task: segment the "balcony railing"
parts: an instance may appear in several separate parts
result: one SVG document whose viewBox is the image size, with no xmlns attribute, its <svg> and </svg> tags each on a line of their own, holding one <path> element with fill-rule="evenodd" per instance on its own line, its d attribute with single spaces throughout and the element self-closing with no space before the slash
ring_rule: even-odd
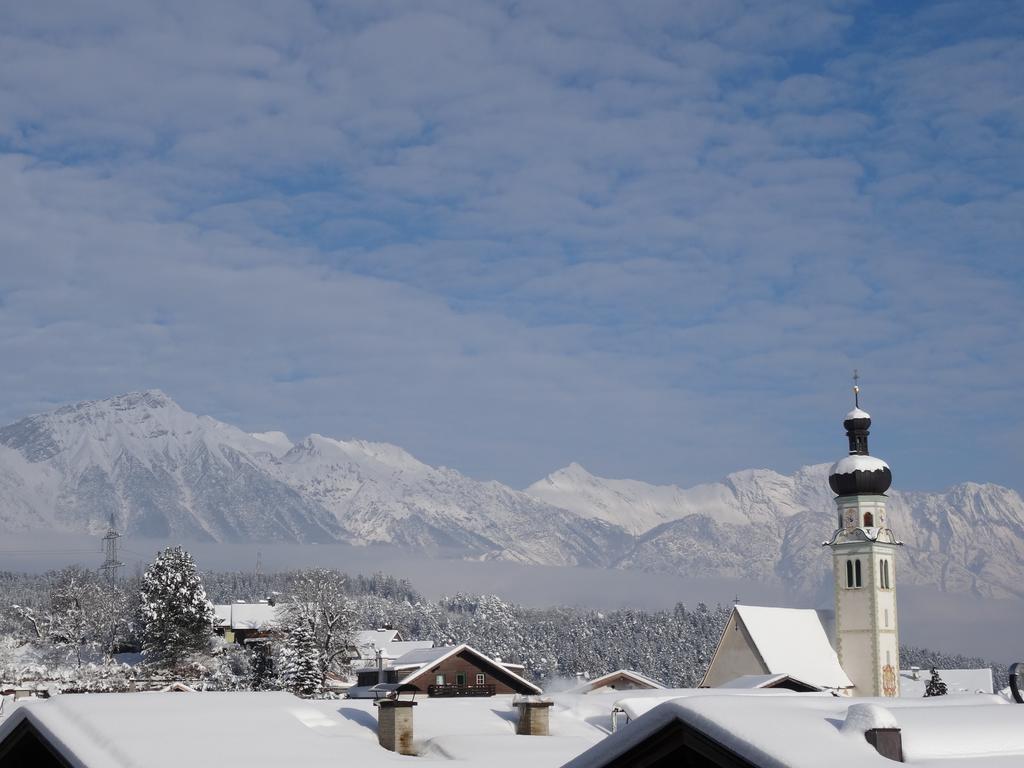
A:
<svg viewBox="0 0 1024 768">
<path fill-rule="evenodd" d="M 428 697 L 489 697 L 495 695 L 495 685 L 491 684 L 474 685 L 444 684 L 428 685 Z"/>
</svg>

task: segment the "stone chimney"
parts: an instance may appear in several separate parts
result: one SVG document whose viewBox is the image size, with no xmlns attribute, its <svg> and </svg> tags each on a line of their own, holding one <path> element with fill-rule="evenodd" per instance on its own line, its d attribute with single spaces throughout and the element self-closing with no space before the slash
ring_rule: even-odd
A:
<svg viewBox="0 0 1024 768">
<path fill-rule="evenodd" d="M 517 735 L 535 735 L 544 736 L 549 735 L 549 709 L 553 705 L 553 701 L 532 697 L 523 697 L 515 700 L 512 705 L 518 709 L 518 716 L 516 730 Z"/>
<path fill-rule="evenodd" d="M 379 744 L 386 749 L 404 755 L 416 755 L 413 745 L 413 712 L 412 707 L 416 706 L 415 702 L 406 700 L 388 699 L 382 699 L 373 703 L 378 709 L 378 736 Z"/>
</svg>

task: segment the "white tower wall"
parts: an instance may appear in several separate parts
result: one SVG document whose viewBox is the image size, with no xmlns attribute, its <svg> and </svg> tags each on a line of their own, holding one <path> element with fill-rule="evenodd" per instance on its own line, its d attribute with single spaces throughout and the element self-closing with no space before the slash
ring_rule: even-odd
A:
<svg viewBox="0 0 1024 768">
<path fill-rule="evenodd" d="M 863 527 L 863 513 L 868 512 L 884 526 L 884 497 L 880 496 L 837 497 L 836 502 L 844 525 L 834 536 L 832 545 L 836 615 L 836 650 L 843 668 L 855 686 L 853 696 L 899 696 L 899 649 L 898 622 L 895 589 L 895 552 L 898 546 L 887 527 Z"/>
</svg>

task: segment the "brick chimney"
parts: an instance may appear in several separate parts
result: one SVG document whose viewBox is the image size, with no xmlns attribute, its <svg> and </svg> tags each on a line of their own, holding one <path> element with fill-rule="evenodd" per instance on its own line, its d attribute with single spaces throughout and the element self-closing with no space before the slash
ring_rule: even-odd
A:
<svg viewBox="0 0 1024 768">
<path fill-rule="evenodd" d="M 549 711 L 554 702 L 534 697 L 524 697 L 515 699 L 512 705 L 518 709 L 518 717 L 515 732 L 519 735 L 539 735 L 544 736 L 549 735 Z"/>
<path fill-rule="evenodd" d="M 378 736 L 379 744 L 386 749 L 404 755 L 416 755 L 413 745 L 413 712 L 412 707 L 416 706 L 415 702 L 406 700 L 388 699 L 382 699 L 373 703 L 378 709 Z"/>
</svg>

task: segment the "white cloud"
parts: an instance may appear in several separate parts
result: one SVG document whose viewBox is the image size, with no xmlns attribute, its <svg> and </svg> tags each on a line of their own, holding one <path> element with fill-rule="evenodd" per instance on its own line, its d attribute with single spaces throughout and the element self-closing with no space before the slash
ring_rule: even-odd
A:
<svg viewBox="0 0 1024 768">
<path fill-rule="evenodd" d="M 190 407 L 249 425 L 398 441 L 429 461 L 523 484 L 574 458 L 609 474 L 693 483 L 743 466 L 827 460 L 842 444 L 830 419 L 844 410 L 847 369 L 860 367 L 899 479 L 930 487 L 966 478 L 1014 483 L 1020 456 L 1007 455 L 1003 434 L 1022 425 L 1013 405 L 1022 375 L 1020 244 L 1022 232 L 1021 44 L 997 26 L 962 24 L 964 5 L 883 20 L 858 3 L 515 3 L 177 4 L 114 3 L 85 12 L 20 3 L 0 11 L 0 147 L 0 267 L 1 415 L 8 420 L 59 401 L 159 385 Z M 922 439 L 940 403 L 950 431 L 987 448 L 965 458 L 957 441 Z"/>
</svg>

